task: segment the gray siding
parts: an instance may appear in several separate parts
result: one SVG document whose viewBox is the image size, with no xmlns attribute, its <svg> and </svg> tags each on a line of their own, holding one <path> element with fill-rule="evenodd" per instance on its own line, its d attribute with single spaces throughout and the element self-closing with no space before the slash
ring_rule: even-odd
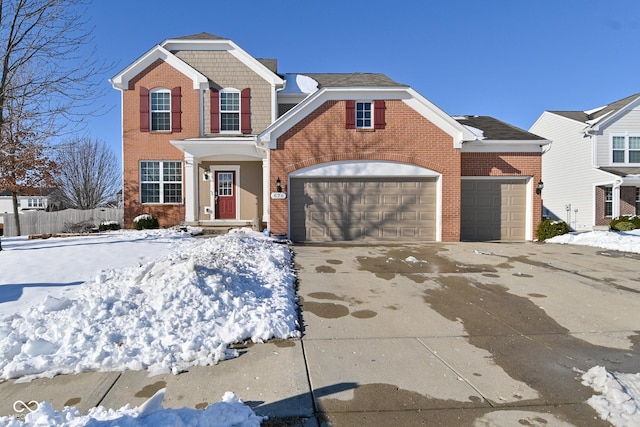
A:
<svg viewBox="0 0 640 427">
<path fill-rule="evenodd" d="M 226 51 L 177 51 L 175 55 L 209 78 L 217 88 L 234 88 L 240 90 L 251 87 L 251 122 L 253 134 L 258 134 L 271 124 L 272 116 L 272 89 L 271 85 L 240 61 Z M 209 91 L 206 91 L 204 99 L 204 134 L 210 134 L 210 103 Z"/>
</svg>

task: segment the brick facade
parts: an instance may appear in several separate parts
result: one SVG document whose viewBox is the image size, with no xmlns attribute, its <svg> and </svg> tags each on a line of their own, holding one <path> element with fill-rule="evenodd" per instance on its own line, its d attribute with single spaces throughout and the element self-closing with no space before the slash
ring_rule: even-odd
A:
<svg viewBox="0 0 640 427">
<path fill-rule="evenodd" d="M 300 122 L 296 124 L 277 140 L 277 150 L 272 151 L 270 159 L 272 191 L 277 176 L 286 184 L 290 173 L 302 168 L 326 162 L 357 160 L 378 160 L 395 161 L 412 164 L 442 173 L 442 231 L 442 241 L 458 241 L 460 237 L 460 151 L 453 148 L 453 138 L 400 100 L 387 100 L 386 105 L 386 129 L 362 130 L 345 128 L 345 101 L 328 101 Z M 271 200 L 270 231 L 277 233 L 288 233 L 288 200 Z"/>
<path fill-rule="evenodd" d="M 184 204 L 140 204 L 139 163 L 143 160 L 170 160 L 183 161 L 185 154 L 168 143 L 172 139 L 180 139 L 199 136 L 199 114 L 186 113 L 190 107 L 199 105 L 198 90 L 193 90 L 193 81 L 162 61 L 158 60 L 129 82 L 129 90 L 123 91 L 123 169 L 125 186 L 124 191 L 124 227 L 133 227 L 133 218 L 144 213 L 153 214 L 159 218 L 161 228 L 178 224 L 185 219 Z M 182 131 L 176 134 L 170 131 L 152 132 L 140 132 L 140 86 L 150 90 L 157 88 L 171 89 L 178 86 L 182 88 Z"/>
</svg>

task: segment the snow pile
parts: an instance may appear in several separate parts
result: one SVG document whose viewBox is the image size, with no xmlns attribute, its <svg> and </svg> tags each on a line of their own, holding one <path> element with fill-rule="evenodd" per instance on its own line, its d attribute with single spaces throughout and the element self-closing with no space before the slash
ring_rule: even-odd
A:
<svg viewBox="0 0 640 427">
<path fill-rule="evenodd" d="M 27 379 L 88 371 L 150 370 L 150 374 L 171 372 L 175 373 L 194 365 L 210 365 L 238 355 L 236 351 L 227 349 L 228 344 L 249 340 L 259 342 L 272 338 L 285 338 L 299 337 L 292 254 L 288 246 L 276 244 L 269 239 L 241 232 L 209 239 L 182 239 L 166 257 L 133 267 L 101 271 L 94 280 L 75 287 L 72 298 L 51 296 L 27 311 L 6 316 L 0 320 L 0 379 L 23 377 Z"/>
<path fill-rule="evenodd" d="M 640 373 L 632 374 L 616 373 L 608 372 L 603 366 L 597 366 L 592 368 L 582 376 L 583 384 L 591 387 L 596 391 L 603 394 L 593 396 L 586 402 L 597 411 L 601 418 L 609 422 L 615 426 L 635 426 L 640 425 Z"/>
<path fill-rule="evenodd" d="M 618 232 L 598 231 L 579 233 L 570 233 L 563 235 L 554 237 L 545 241 L 547 243 L 570 244 L 576 245 L 591 246 L 612 250 L 628 252 L 640 253 L 640 230 L 633 230 L 625 232 Z"/>
<path fill-rule="evenodd" d="M 115 426 L 141 427 L 145 426 L 158 427 L 200 426 L 221 427 L 235 426 L 242 427 L 259 427 L 264 418 L 256 415 L 251 408 L 247 406 L 231 392 L 225 393 L 221 402 L 210 405 L 203 410 L 185 408 L 179 409 L 163 409 L 162 401 L 166 389 L 162 389 L 141 406 L 132 408 L 128 405 L 116 411 L 99 407 L 90 409 L 88 415 L 84 416 L 74 407 L 67 407 L 61 412 L 55 411 L 50 403 L 44 402 L 39 405 L 38 409 L 26 415 L 24 422 L 8 417 L 0 417 L 0 425 L 8 427 L 64 426 L 69 427 L 92 426 L 117 427 Z"/>
</svg>

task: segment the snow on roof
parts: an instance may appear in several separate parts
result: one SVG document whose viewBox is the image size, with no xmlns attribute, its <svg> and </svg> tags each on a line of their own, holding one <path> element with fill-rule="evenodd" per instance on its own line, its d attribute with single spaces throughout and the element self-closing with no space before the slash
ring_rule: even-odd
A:
<svg viewBox="0 0 640 427">
<path fill-rule="evenodd" d="M 484 133 L 485 132 L 477 128 L 467 125 L 463 125 L 464 127 L 468 129 L 480 140 L 485 139 Z"/>
<path fill-rule="evenodd" d="M 318 87 L 318 82 L 312 78 L 308 76 L 303 74 L 291 73 L 285 73 L 285 88 L 280 91 L 281 94 L 286 93 L 302 93 L 309 94 L 317 91 Z"/>
</svg>

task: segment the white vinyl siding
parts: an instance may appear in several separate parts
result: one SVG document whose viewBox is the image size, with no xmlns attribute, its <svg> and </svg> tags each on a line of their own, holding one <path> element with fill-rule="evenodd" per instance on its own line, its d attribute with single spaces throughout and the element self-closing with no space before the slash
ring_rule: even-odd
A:
<svg viewBox="0 0 640 427">
<path fill-rule="evenodd" d="M 597 155 L 596 162 L 597 166 L 619 166 L 622 164 L 613 162 L 612 149 L 612 136 L 640 136 L 640 110 L 632 110 L 620 116 L 618 119 L 602 130 L 601 134 L 597 135 Z"/>
<path fill-rule="evenodd" d="M 600 183 L 611 179 L 609 175 L 594 169 L 592 139 L 584 136 L 583 132 L 585 124 L 547 112 L 545 112 L 531 128 L 531 132 L 552 141 L 550 149 L 542 157 L 542 180 L 545 186 L 542 192 L 543 206 L 543 213 L 562 220 L 571 222 L 570 226 L 577 230 L 591 230 L 593 226 L 595 207 L 595 183 Z M 609 145 L 607 141 L 607 163 L 609 158 Z"/>
</svg>

